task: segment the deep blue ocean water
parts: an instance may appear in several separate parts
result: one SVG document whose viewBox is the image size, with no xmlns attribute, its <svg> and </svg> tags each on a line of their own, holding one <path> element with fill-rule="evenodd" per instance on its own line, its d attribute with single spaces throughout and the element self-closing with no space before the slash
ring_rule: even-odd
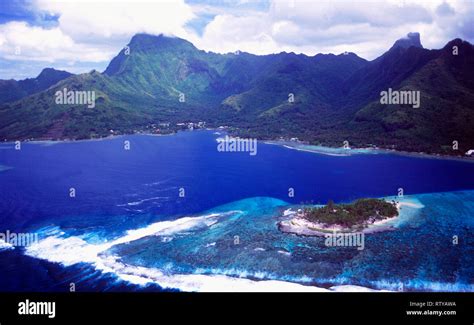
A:
<svg viewBox="0 0 474 325">
<path fill-rule="evenodd" d="M 82 252 L 126 235 L 128 230 L 141 229 L 155 223 L 216 213 L 220 216 L 210 224 L 205 222 L 167 234 L 144 236 L 129 243 L 118 243 L 100 254 L 119 257 L 121 263 L 138 268 L 127 273 L 141 274 L 148 269 L 159 270 L 167 276 L 178 274 L 226 275 L 256 280 L 271 279 L 321 286 L 353 284 L 375 288 L 398 290 L 401 282 L 403 290 L 471 290 L 474 283 L 474 241 L 469 238 L 474 228 L 474 163 L 383 154 L 337 157 L 293 150 L 279 146 L 258 143 L 258 154 L 217 152 L 216 134 L 212 131 L 195 131 L 166 136 L 134 135 L 94 141 L 23 143 L 20 151 L 11 143 L 0 144 L 0 196 L 0 232 L 39 232 L 42 240 L 54 238 L 59 242 L 44 241 L 41 249 L 31 253 L 22 248 L 0 250 L 0 291 L 64 291 L 74 282 L 78 291 L 134 290 L 160 290 L 160 276 L 150 275 L 158 283 L 144 287 L 97 268 Z M 396 196 L 399 188 L 403 188 L 405 196 L 423 205 L 397 226 L 397 230 L 368 235 L 364 251 L 323 247 L 321 238 L 300 237 L 279 232 L 275 224 L 281 211 L 291 204 L 338 202 L 346 202 L 362 197 Z M 74 255 L 65 263 L 58 255 Z M 124 140 L 130 141 L 131 150 L 124 150 Z M 459 236 L 459 245 L 452 245 L 452 237 Z M 69 196 L 70 188 L 75 188 L 75 198 Z M 288 197 L 289 188 L 294 188 L 294 197 Z M 168 289 L 175 283 L 167 277 Z M 178 283 L 177 289 L 190 288 Z"/>
</svg>

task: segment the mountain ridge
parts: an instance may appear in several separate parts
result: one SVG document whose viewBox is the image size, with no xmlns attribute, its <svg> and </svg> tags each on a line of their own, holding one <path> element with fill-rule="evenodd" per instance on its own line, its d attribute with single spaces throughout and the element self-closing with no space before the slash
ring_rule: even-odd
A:
<svg viewBox="0 0 474 325">
<path fill-rule="evenodd" d="M 111 130 L 120 133 L 131 133 L 158 123 L 171 123 L 205 121 L 211 126 L 227 125 L 233 128 L 233 133 L 243 136 L 254 136 L 260 138 L 297 137 L 310 143 L 339 146 L 346 140 L 355 146 L 378 145 L 384 147 L 451 154 L 445 147 L 455 139 L 448 139 L 449 133 L 430 142 L 424 135 L 413 141 L 409 130 L 416 134 L 422 131 L 394 120 L 396 116 L 417 116 L 427 135 L 435 133 L 429 127 L 438 128 L 444 124 L 432 121 L 428 110 L 421 116 L 400 109 L 378 108 L 376 102 L 381 90 L 418 87 L 429 95 L 430 106 L 437 94 L 416 80 L 432 72 L 440 75 L 441 81 L 429 85 L 437 87 L 444 83 L 456 89 L 447 92 L 443 101 L 444 105 L 455 105 L 460 110 L 449 114 L 464 115 L 469 122 L 472 114 L 470 93 L 474 92 L 474 82 L 468 72 L 474 69 L 472 45 L 459 39 L 452 40 L 439 50 L 429 50 L 422 47 L 418 33 L 410 33 L 406 38 L 396 41 L 389 50 L 374 60 L 368 62 L 353 53 L 304 55 L 285 52 L 260 56 L 243 52 L 220 54 L 200 50 L 186 40 L 159 35 L 137 34 L 111 61 L 103 73 L 96 72 L 68 77 L 50 88 L 11 103 L 0 105 L 0 138 L 6 139 L 51 137 L 50 129 L 59 130 L 54 136 L 58 138 L 86 138 L 109 135 Z M 54 92 L 63 88 L 80 91 L 86 89 L 96 91 L 97 107 L 90 111 L 78 105 L 54 105 Z M 468 131 L 453 134 L 460 137 L 463 149 L 474 147 L 474 137 Z M 460 46 L 460 56 L 448 55 L 453 46 Z M 456 123 L 464 130 L 468 126 L 458 119 Z M 174 132 L 178 127 L 167 129 L 152 132 Z M 461 102 L 455 98 L 455 91 L 461 91 Z M 396 133 L 392 144 L 389 139 Z M 378 116 L 377 122 L 370 116 Z M 22 123 L 20 116 L 27 119 Z"/>
<path fill-rule="evenodd" d="M 52 69 L 54 68 L 44 68 L 37 77 L 20 80 L 8 79 L 10 80 L 0 80 L 0 104 L 17 100 L 27 96 L 41 91 L 46 89 L 60 81 L 73 75 L 67 71 Z"/>
</svg>

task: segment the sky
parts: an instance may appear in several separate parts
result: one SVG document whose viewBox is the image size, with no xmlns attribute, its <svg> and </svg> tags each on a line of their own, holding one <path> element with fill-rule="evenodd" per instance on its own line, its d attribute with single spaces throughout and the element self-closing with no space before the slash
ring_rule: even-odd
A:
<svg viewBox="0 0 474 325">
<path fill-rule="evenodd" d="M 200 49 L 220 53 L 234 52 L 238 50 L 256 54 L 267 54 L 285 51 L 305 54 L 353 52 L 362 57 L 371 60 L 384 53 L 398 39 L 410 32 L 419 32 L 424 48 L 440 48 L 453 38 L 461 38 L 474 44 L 474 0 L 334 0 L 330 1 L 304 0 L 91 0 L 0 0 L 0 79 L 22 79 L 37 76 L 43 68 L 50 67 L 75 73 L 84 73 L 93 70 L 103 71 L 111 60 L 129 41 L 134 34 L 141 32 L 181 37 L 188 40 Z"/>
</svg>

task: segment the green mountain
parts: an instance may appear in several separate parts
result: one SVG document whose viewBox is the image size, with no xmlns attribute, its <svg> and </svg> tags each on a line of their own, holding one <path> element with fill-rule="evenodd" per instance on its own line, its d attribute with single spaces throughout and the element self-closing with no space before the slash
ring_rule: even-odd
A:
<svg viewBox="0 0 474 325">
<path fill-rule="evenodd" d="M 259 56 L 246 53 L 218 54 L 197 49 L 193 44 L 182 39 L 144 34 L 136 34 L 130 42 L 111 62 L 103 73 L 93 72 L 68 77 L 41 91 L 15 101 L 0 105 L 0 139 L 34 139 L 87 138 L 145 130 L 157 132 L 170 132 L 181 128 L 177 123 L 204 121 L 210 126 L 228 125 L 235 134 L 262 138 L 295 137 L 312 143 L 339 146 L 346 140 L 353 146 L 375 145 L 403 150 L 462 154 L 462 150 L 474 147 L 474 135 L 472 130 L 474 82 L 470 71 L 474 71 L 473 45 L 456 39 L 440 50 L 426 50 L 421 45 L 419 34 L 411 32 L 408 36 L 395 42 L 391 49 L 375 60 L 369 62 L 352 53 L 308 56 L 287 53 Z M 380 93 L 389 89 L 421 91 L 421 105 L 417 108 L 407 105 L 380 105 Z M 95 91 L 95 107 L 82 104 L 56 104 L 56 93 L 65 90 L 70 91 Z M 450 144 L 455 140 L 459 142 L 460 152 L 450 151 Z M 458 47 L 458 55 L 452 54 L 454 46 Z M 159 123 L 166 125 L 158 131 Z"/>
<path fill-rule="evenodd" d="M 50 68 L 44 68 L 36 78 L 30 78 L 18 81 L 12 79 L 8 80 L 0 80 L 0 104 L 17 100 L 27 96 L 44 90 L 64 79 L 72 75 L 71 73 L 65 71 L 57 70 Z"/>
<path fill-rule="evenodd" d="M 373 138 L 374 142 L 388 147 L 393 146 L 410 151 L 434 152 L 452 154 L 453 141 L 457 141 L 459 146 L 459 152 L 463 153 L 474 147 L 474 78 L 472 74 L 474 66 L 474 49 L 472 45 L 459 39 L 449 42 L 442 50 L 431 51 L 428 55 L 433 58 L 427 62 L 420 68 L 399 83 L 396 89 L 405 90 L 419 90 L 421 95 L 419 108 L 414 108 L 409 105 L 383 105 L 378 101 L 373 101 L 358 111 L 348 126 L 359 131 L 359 142 L 369 137 Z M 459 55 L 453 55 L 453 47 L 458 47 Z"/>
</svg>

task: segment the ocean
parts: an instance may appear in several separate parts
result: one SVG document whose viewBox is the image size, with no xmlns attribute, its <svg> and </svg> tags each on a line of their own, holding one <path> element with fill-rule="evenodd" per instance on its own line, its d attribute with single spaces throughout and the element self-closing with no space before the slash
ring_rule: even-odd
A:
<svg viewBox="0 0 474 325">
<path fill-rule="evenodd" d="M 0 232 L 37 233 L 40 240 L 27 247 L 14 247 L 0 243 L 0 291 L 69 291 L 73 283 L 76 291 L 250 291 L 398 290 L 405 291 L 474 291 L 474 240 L 470 238 L 474 228 L 474 163 L 436 158 L 405 156 L 387 153 L 338 156 L 307 152 L 259 142 L 256 156 L 245 152 L 218 152 L 216 139 L 224 135 L 208 129 L 165 136 L 134 135 L 98 140 L 63 142 L 30 142 L 22 144 L 21 150 L 15 150 L 13 143 L 0 143 Z M 329 200 L 348 202 L 363 197 L 395 197 L 401 190 L 410 206 L 404 207 L 400 218 L 394 222 L 394 230 L 366 235 L 364 249 L 324 246 L 323 238 L 298 236 L 279 232 L 277 225 L 283 210 L 298 204 L 324 204 Z M 129 150 L 125 150 L 124 141 L 130 144 Z"/>
</svg>

